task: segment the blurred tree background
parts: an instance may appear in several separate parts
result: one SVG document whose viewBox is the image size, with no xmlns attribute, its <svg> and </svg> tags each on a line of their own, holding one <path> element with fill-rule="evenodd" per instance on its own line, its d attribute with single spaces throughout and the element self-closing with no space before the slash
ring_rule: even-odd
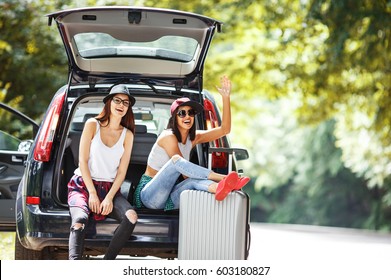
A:
<svg viewBox="0 0 391 280">
<path fill-rule="evenodd" d="M 390 136 L 391 122 L 391 74 L 391 0 L 246 0 L 184 1 L 154 0 L 114 1 L 92 0 L 77 1 L 21 0 L 0 0 L 0 100 L 39 120 L 56 89 L 66 82 L 67 65 L 65 53 L 56 28 L 47 26 L 45 14 L 61 9 L 97 5 L 120 5 L 147 6 L 178 9 L 201 14 L 224 21 L 223 32 L 216 35 L 209 52 L 205 72 L 205 87 L 213 92 L 220 76 L 226 73 L 233 81 L 232 106 L 234 124 L 231 139 L 234 145 L 247 147 L 251 158 L 242 164 L 245 171 L 253 180 L 246 188 L 251 197 L 251 220 L 260 222 L 293 223 L 362 228 L 391 231 L 391 140 Z"/>
</svg>

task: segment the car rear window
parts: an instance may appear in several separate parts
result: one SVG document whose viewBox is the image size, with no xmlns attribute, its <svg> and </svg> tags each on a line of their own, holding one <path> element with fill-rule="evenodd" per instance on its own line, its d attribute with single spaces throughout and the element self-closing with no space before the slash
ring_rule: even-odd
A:
<svg viewBox="0 0 391 280">
<path fill-rule="evenodd" d="M 121 40 L 117 39 L 106 33 L 94 32 L 89 32 L 87 33 L 79 33 L 74 36 L 74 40 L 80 55 L 85 58 L 119 57 L 133 57 L 156 58 L 184 62 L 188 62 L 192 60 L 199 46 L 197 41 L 192 38 L 180 36 L 163 36 L 152 41 L 134 42 L 131 36 L 128 41 Z"/>
</svg>

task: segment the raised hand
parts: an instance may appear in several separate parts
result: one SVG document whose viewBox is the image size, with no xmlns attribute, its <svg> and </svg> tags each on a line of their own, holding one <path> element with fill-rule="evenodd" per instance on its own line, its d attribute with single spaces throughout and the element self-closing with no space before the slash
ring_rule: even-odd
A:
<svg viewBox="0 0 391 280">
<path fill-rule="evenodd" d="M 225 96 L 229 96 L 231 91 L 231 82 L 227 76 L 225 75 L 221 77 L 220 81 L 221 85 L 220 87 L 216 86 L 216 88 L 220 94 L 224 97 Z"/>
</svg>

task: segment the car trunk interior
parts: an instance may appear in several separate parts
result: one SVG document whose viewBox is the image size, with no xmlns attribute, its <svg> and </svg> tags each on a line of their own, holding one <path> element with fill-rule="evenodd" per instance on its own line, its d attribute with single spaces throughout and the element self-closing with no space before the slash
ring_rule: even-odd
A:
<svg viewBox="0 0 391 280">
<path fill-rule="evenodd" d="M 125 188 L 129 188 L 129 182 L 131 187 L 130 187 L 128 199 L 133 205 L 133 192 L 146 168 L 148 156 L 154 143 L 156 142 L 158 136 L 167 126 L 170 115 L 170 106 L 174 97 L 156 97 L 156 95 L 152 95 L 147 97 L 136 97 L 136 103 L 133 107 L 136 125 L 131 160 L 127 171 Z M 67 207 L 67 185 L 75 170 L 78 166 L 79 145 L 82 132 L 86 120 L 97 115 L 103 107 L 103 95 L 96 95 L 92 94 L 85 98 L 74 101 L 72 107 L 69 119 L 70 121 L 66 134 L 63 152 L 59 158 L 61 158 L 61 169 L 59 173 L 59 187 L 55 191 L 58 201 L 65 207 Z M 198 164 L 198 156 L 196 152 L 192 152 L 191 161 Z"/>
</svg>

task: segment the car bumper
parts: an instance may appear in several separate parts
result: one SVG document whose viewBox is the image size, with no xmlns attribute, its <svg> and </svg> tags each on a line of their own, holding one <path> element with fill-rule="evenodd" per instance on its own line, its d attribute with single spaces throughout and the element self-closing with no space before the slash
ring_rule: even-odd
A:
<svg viewBox="0 0 391 280">
<path fill-rule="evenodd" d="M 28 205 L 23 209 L 21 204 L 17 203 L 17 232 L 20 242 L 25 248 L 39 251 L 46 247 L 68 247 L 69 230 L 71 222 L 68 210 L 43 210 L 38 206 Z M 140 252 L 146 252 L 159 250 L 164 251 L 177 250 L 178 242 L 179 215 L 166 215 L 150 213 L 138 213 L 138 221 L 132 236 L 124 247 L 126 252 L 130 254 L 140 255 Z M 114 232 L 118 225 L 118 222 L 109 218 L 104 221 L 92 223 L 87 227 L 85 243 L 85 248 L 92 251 L 96 249 L 100 251 L 108 246 Z M 131 253 L 133 251 L 138 253 Z"/>
</svg>

